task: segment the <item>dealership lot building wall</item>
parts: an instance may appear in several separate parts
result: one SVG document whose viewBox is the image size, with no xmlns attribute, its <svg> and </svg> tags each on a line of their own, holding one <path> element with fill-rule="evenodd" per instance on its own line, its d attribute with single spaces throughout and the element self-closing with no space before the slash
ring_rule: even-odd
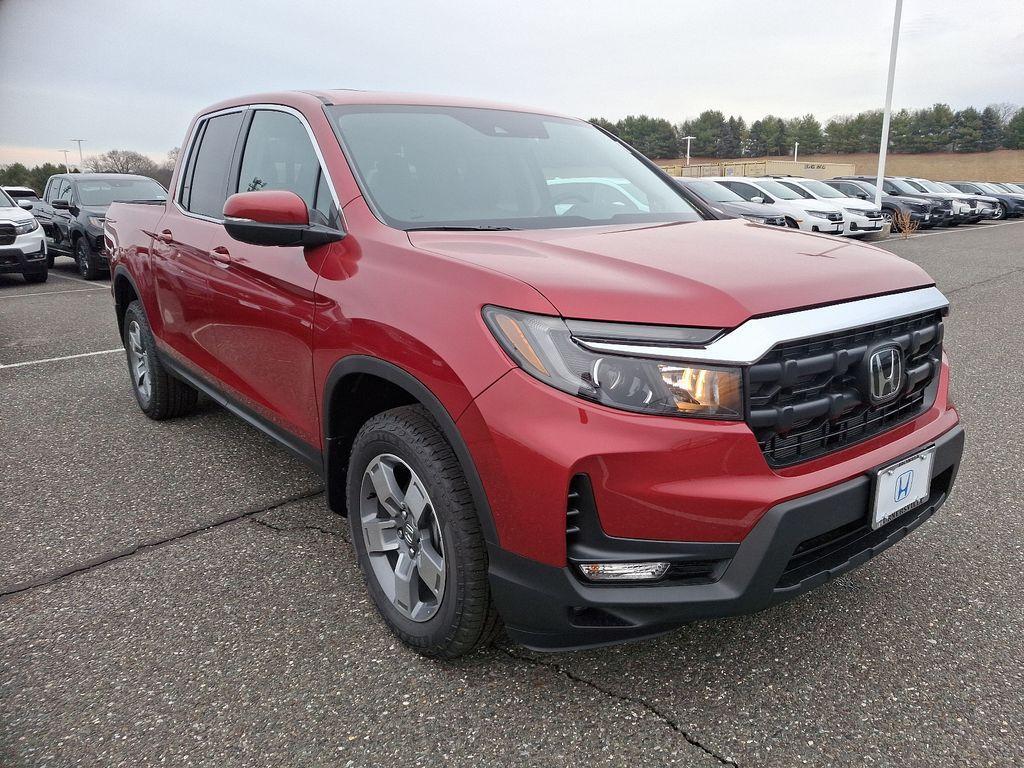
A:
<svg viewBox="0 0 1024 768">
<path fill-rule="evenodd" d="M 1016 182 L 1024 181 L 1024 150 L 998 150 L 992 152 L 972 153 L 888 154 L 886 168 L 887 175 L 920 177 L 938 180 L 979 180 Z M 766 157 L 725 160 L 710 158 L 692 158 L 688 171 L 682 158 L 657 161 L 672 175 L 761 175 L 767 173 L 804 175 L 815 178 L 828 178 L 839 175 L 872 174 L 877 170 L 877 153 L 843 155 L 807 155 L 792 166 L 798 170 L 764 170 L 767 163 L 793 163 L 788 159 Z M 825 165 L 831 164 L 850 170 L 833 171 L 829 167 L 827 176 L 821 176 L 821 169 L 805 169 L 804 166 Z M 694 172 L 694 167 L 714 165 L 714 169 L 701 173 Z M 729 171 L 718 169 L 735 164 L 746 168 Z"/>
</svg>

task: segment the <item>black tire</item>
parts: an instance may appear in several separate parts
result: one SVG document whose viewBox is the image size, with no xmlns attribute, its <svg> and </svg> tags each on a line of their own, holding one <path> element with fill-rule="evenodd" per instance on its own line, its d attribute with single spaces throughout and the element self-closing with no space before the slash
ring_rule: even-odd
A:
<svg viewBox="0 0 1024 768">
<path fill-rule="evenodd" d="M 98 258 L 90 246 L 87 237 L 79 237 L 75 245 L 75 259 L 79 274 L 86 280 L 96 280 L 101 276 L 102 272 L 98 265 Z"/>
<path fill-rule="evenodd" d="M 350 458 L 347 481 L 348 510 L 354 548 L 368 590 L 379 612 L 394 634 L 413 650 L 429 657 L 451 659 L 466 655 L 491 642 L 500 629 L 501 623 L 490 594 L 487 551 L 470 491 L 458 459 L 428 411 L 421 406 L 405 406 L 378 414 L 365 423 L 355 439 Z M 360 495 L 364 474 L 372 461 L 384 454 L 396 455 L 414 471 L 426 489 L 443 546 L 445 583 L 443 594 L 432 618 L 416 621 L 402 614 L 384 592 L 371 564 L 361 524 Z"/>
<path fill-rule="evenodd" d="M 785 217 L 786 225 L 787 228 L 799 229 L 799 226 L 796 220 L 790 217 Z"/>
<path fill-rule="evenodd" d="M 992 218 L 997 221 L 1006 220 L 1008 217 L 1008 208 L 1004 203 L 1000 202 L 997 209 L 995 214 Z"/>
<path fill-rule="evenodd" d="M 53 268 L 54 264 L 55 257 L 52 253 L 48 251 L 47 260 L 47 264 L 48 268 Z"/>
<path fill-rule="evenodd" d="M 154 337 L 140 301 L 136 300 L 129 304 L 124 319 L 123 342 L 125 346 L 133 392 L 141 410 L 152 420 L 163 420 L 186 415 L 195 409 L 199 394 L 192 386 L 176 377 L 164 368 L 157 355 Z M 140 357 L 139 352 L 134 352 L 132 336 L 137 329 L 141 343 L 141 357 L 145 358 L 149 387 L 148 395 L 135 375 L 133 355 Z"/>
<path fill-rule="evenodd" d="M 889 208 L 882 208 L 882 212 L 883 218 L 889 222 L 891 232 L 899 232 L 901 229 L 899 224 L 898 213 L 895 209 Z"/>
<path fill-rule="evenodd" d="M 33 272 L 24 273 L 23 276 L 26 282 L 30 284 L 38 284 L 47 282 L 48 278 L 48 270 L 45 266 L 42 270 Z"/>
</svg>

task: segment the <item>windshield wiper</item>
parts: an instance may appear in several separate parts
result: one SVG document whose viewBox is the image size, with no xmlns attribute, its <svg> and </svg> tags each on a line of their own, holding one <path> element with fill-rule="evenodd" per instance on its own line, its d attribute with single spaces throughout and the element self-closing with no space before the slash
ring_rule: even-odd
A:
<svg viewBox="0 0 1024 768">
<path fill-rule="evenodd" d="M 410 228 L 404 231 L 410 232 L 425 231 L 518 231 L 518 228 L 506 226 L 492 226 L 488 225 L 472 226 L 438 225 L 434 226 L 427 226 Z"/>
</svg>

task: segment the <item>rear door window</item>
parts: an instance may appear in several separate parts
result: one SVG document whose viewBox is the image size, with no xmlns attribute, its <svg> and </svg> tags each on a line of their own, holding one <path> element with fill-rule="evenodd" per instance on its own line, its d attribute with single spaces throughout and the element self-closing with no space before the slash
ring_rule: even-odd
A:
<svg viewBox="0 0 1024 768">
<path fill-rule="evenodd" d="M 189 159 L 179 201 L 184 208 L 193 213 L 216 219 L 223 218 L 223 206 L 228 194 L 228 177 L 243 113 L 239 111 L 208 118 L 196 139 Z"/>
</svg>

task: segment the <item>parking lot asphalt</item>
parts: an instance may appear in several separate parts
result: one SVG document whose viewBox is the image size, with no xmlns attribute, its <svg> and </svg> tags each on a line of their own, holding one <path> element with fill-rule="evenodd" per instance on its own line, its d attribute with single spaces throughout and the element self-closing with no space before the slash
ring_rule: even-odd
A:
<svg viewBox="0 0 1024 768">
<path fill-rule="evenodd" d="M 298 765 L 651 766 L 1000 766 L 1024 764 L 1024 582 L 1024 393 L 1019 374 L 1024 346 L 1024 221 L 924 233 L 878 244 L 926 267 L 953 303 L 945 344 L 954 367 L 953 393 L 968 429 L 968 448 L 954 495 L 936 517 L 893 549 L 816 592 L 757 615 L 692 624 L 657 640 L 580 653 L 540 655 L 501 641 L 493 648 L 452 665 L 426 661 L 395 642 L 369 605 L 350 547 L 346 521 L 326 512 L 318 478 L 257 431 L 210 404 L 188 419 L 154 424 L 137 411 L 124 370 L 106 284 L 82 282 L 63 259 L 45 286 L 26 286 L 17 276 L 0 278 L 0 766 Z"/>
</svg>

